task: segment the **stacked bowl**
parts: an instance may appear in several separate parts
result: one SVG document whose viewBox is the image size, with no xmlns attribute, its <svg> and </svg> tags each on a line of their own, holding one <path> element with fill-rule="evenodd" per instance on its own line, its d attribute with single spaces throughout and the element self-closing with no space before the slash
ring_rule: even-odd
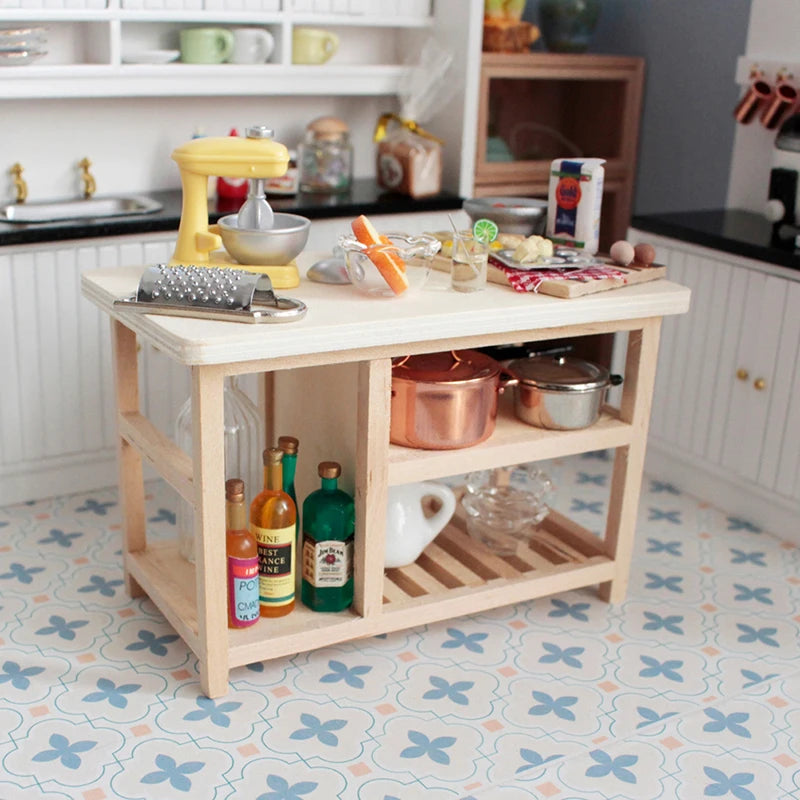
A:
<svg viewBox="0 0 800 800">
<path fill-rule="evenodd" d="M 0 27 L 0 66 L 16 66 L 28 64 L 41 57 L 47 55 L 46 46 L 46 28 L 39 26 L 26 26 L 20 25 L 13 27 Z"/>
</svg>

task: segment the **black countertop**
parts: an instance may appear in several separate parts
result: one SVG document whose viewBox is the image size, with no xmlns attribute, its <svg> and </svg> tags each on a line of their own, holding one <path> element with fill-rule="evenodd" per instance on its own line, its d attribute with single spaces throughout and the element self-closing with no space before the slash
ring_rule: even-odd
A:
<svg viewBox="0 0 800 800">
<path fill-rule="evenodd" d="M 630 225 L 639 230 L 680 240 L 724 252 L 794 269 L 800 270 L 800 248 L 794 247 L 794 237 L 782 239 L 775 234 L 773 225 L 762 215 L 742 210 L 716 209 L 635 216 Z"/>
<path fill-rule="evenodd" d="M 423 212 L 461 209 L 462 199 L 455 194 L 443 192 L 431 197 L 415 199 L 407 196 L 383 192 L 372 179 L 355 179 L 350 192 L 336 195 L 302 193 L 285 197 L 269 197 L 270 204 L 275 211 L 294 213 L 313 219 L 344 217 L 353 218 L 361 214 L 372 215 Z M 0 246 L 50 242 L 65 240 L 141 234 L 178 230 L 181 213 L 182 194 L 180 190 L 134 193 L 146 195 L 162 204 L 162 210 L 154 213 L 113 218 L 74 220 L 43 224 L 20 224 L 0 222 Z M 243 200 L 210 198 L 209 203 L 209 222 L 215 222 L 222 216 L 237 212 Z"/>
</svg>

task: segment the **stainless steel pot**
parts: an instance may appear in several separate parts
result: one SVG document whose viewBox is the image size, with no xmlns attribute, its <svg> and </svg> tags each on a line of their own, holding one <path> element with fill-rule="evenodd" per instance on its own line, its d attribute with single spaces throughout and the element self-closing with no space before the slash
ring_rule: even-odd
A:
<svg viewBox="0 0 800 800">
<path fill-rule="evenodd" d="M 461 350 L 404 357 L 393 361 L 392 372 L 390 439 L 392 443 L 408 447 L 434 450 L 457 449 L 471 446 L 486 440 L 494 431 L 497 412 L 498 395 L 508 386 L 516 383 L 516 379 L 502 377 L 503 369 L 494 359 L 477 351 Z"/>
<path fill-rule="evenodd" d="M 585 428 L 597 421 L 609 387 L 623 382 L 621 376 L 611 375 L 605 367 L 571 356 L 547 356 L 543 355 L 515 360 L 509 363 L 507 369 L 518 381 L 515 391 L 514 413 L 522 421 L 537 427 L 560 430 L 567 430 Z"/>
</svg>

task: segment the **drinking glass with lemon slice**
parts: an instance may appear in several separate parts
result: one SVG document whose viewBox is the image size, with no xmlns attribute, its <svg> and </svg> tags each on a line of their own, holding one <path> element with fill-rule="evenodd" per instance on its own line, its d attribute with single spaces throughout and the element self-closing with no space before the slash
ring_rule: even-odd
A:
<svg viewBox="0 0 800 800">
<path fill-rule="evenodd" d="M 486 288 L 488 267 L 488 256 L 491 248 L 491 244 L 498 236 L 498 225 L 489 219 L 479 219 L 474 222 L 472 231 L 458 231 L 454 234 L 452 256 L 451 283 L 453 290 L 461 292 L 472 292 Z"/>
</svg>

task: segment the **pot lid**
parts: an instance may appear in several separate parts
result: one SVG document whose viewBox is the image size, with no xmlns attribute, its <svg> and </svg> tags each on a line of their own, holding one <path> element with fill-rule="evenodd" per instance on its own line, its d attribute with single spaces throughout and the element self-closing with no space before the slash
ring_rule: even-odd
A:
<svg viewBox="0 0 800 800">
<path fill-rule="evenodd" d="M 587 391 L 600 388 L 609 384 L 610 377 L 607 369 L 599 365 L 578 358 L 567 356 L 535 356 L 512 361 L 508 366 L 508 371 L 526 385 L 557 391 Z"/>
<path fill-rule="evenodd" d="M 421 382 L 438 383 L 459 382 L 489 378 L 498 375 L 501 370 L 499 363 L 490 357 L 478 351 L 468 350 L 459 350 L 417 355 L 394 359 L 392 366 L 393 376 Z"/>
</svg>

